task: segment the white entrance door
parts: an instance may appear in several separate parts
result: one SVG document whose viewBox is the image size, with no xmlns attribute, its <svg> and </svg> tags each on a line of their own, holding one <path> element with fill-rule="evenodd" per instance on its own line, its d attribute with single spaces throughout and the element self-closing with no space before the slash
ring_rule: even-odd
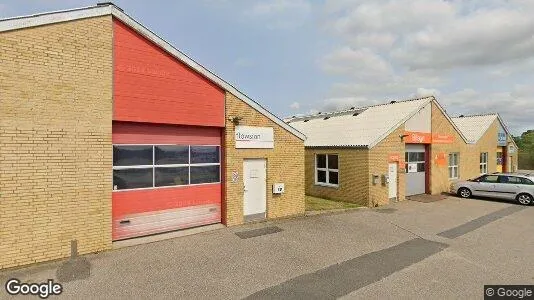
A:
<svg viewBox="0 0 534 300">
<path fill-rule="evenodd" d="M 388 174 L 388 179 L 389 183 L 388 184 L 389 196 L 389 200 L 392 201 L 397 201 L 397 163 L 389 163 Z"/>
<path fill-rule="evenodd" d="M 244 211 L 245 221 L 250 221 L 265 218 L 266 208 L 266 194 L 267 190 L 266 181 L 266 159 L 245 159 L 243 166 L 244 194 Z"/>
<path fill-rule="evenodd" d="M 406 191 L 405 189 L 406 196 L 421 194 L 425 194 L 426 184 L 426 166 L 425 149 L 425 145 L 421 144 L 406 144 L 405 151 L 406 172 L 405 177 Z"/>
</svg>

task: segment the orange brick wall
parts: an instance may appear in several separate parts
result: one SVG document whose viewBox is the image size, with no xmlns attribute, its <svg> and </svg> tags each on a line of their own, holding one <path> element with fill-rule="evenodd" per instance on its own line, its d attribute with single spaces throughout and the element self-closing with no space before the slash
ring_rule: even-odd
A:
<svg viewBox="0 0 534 300">
<path fill-rule="evenodd" d="M 111 222 L 112 160 L 111 134 L 112 114 L 112 35 L 111 16 L 61 23 L 0 33 L 0 55 L 2 59 L 0 77 L 1 104 L 0 117 L 0 269 L 70 256 L 70 240 L 77 240 L 80 254 L 111 248 Z"/>
</svg>

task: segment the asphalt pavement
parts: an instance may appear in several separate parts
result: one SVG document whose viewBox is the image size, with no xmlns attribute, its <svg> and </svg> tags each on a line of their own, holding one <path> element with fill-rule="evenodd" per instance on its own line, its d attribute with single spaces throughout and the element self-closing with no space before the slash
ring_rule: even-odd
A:
<svg viewBox="0 0 534 300">
<path fill-rule="evenodd" d="M 342 298 L 351 299 L 417 299 L 482 298 L 484 284 L 534 284 L 534 234 L 534 207 L 524 207 L 504 202 L 450 197 L 444 200 L 427 203 L 406 201 L 374 209 L 367 209 L 266 222 L 220 229 L 204 233 L 89 255 L 82 258 L 90 266 L 90 275 L 80 279 L 62 282 L 63 294 L 48 299 L 326 299 Z M 24 282 L 46 282 L 47 278 L 57 281 L 58 273 L 66 262 L 60 261 L 0 272 L 0 281 L 4 283 L 10 278 L 17 278 Z M 19 299 L 10 296 L 2 289 L 0 298 Z"/>
</svg>

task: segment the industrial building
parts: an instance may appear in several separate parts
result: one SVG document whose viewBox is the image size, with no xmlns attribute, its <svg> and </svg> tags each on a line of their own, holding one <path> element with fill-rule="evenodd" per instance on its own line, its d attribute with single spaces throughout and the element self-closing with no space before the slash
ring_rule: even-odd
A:
<svg viewBox="0 0 534 300">
<path fill-rule="evenodd" d="M 249 221 L 297 215 L 304 213 L 304 135 L 287 124 L 231 85 L 190 58 L 112 4 L 106 3 L 89 7 L 0 20 L 1 85 L 0 138 L 0 269 L 70 256 L 72 241 L 76 241 L 81 254 L 111 249 L 114 241 L 213 224 L 236 225 Z"/>
<path fill-rule="evenodd" d="M 517 169 L 517 148 L 511 135 L 499 116 L 495 114 L 478 116 L 451 118 L 433 96 L 403 101 L 392 101 L 384 104 L 359 108 L 355 107 L 345 110 L 289 118 L 285 121 L 308 136 L 305 142 L 305 184 L 306 194 L 329 199 L 352 202 L 371 207 L 402 200 L 409 196 L 423 194 L 437 194 L 448 191 L 452 180 L 474 178 L 481 174 L 502 171 L 512 171 Z"/>
</svg>

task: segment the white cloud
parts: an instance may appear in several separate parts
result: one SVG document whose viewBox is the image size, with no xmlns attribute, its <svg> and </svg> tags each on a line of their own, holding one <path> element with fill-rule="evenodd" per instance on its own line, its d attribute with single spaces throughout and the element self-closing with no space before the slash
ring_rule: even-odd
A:
<svg viewBox="0 0 534 300">
<path fill-rule="evenodd" d="M 444 94 L 438 99 L 452 116 L 463 114 L 463 115 L 486 113 L 499 113 L 514 134 L 519 134 L 528 129 L 534 129 L 534 105 L 532 105 L 532 93 L 534 93 L 534 87 L 525 85 L 518 85 L 513 88 L 511 92 L 484 92 L 468 88 L 460 90 L 448 94 Z"/>
<path fill-rule="evenodd" d="M 327 3 L 326 11 L 336 12 L 336 17 L 330 28 L 336 32 L 343 35 L 365 32 L 395 32 L 399 33 L 412 31 L 428 24 L 438 24 L 446 21 L 454 15 L 455 9 L 451 3 L 443 1 L 427 0 L 406 0 L 376 1 L 371 0 L 367 1 L 347 1 L 346 5 L 338 4 L 336 9 L 331 9 L 328 5 L 336 5 L 331 2 Z"/>
<path fill-rule="evenodd" d="M 321 63 L 324 71 L 333 74 L 344 74 L 354 78 L 370 77 L 377 78 L 387 76 L 391 76 L 393 72 L 389 63 L 376 53 L 367 48 L 354 49 L 347 46 L 335 50 L 332 52 L 326 55 Z"/>
<path fill-rule="evenodd" d="M 531 58 L 534 52 L 534 20 L 530 15 L 518 10 L 506 9 L 497 9 L 488 11 L 479 11 L 467 16 L 459 16 L 450 22 L 439 26 L 428 27 L 422 30 L 409 35 L 405 38 L 406 46 L 395 50 L 392 55 L 410 68 L 414 69 L 423 68 L 434 68 L 443 69 L 457 67 L 463 67 L 475 65 L 494 65 L 509 61 Z"/>
<path fill-rule="evenodd" d="M 296 102 L 293 102 L 290 106 L 290 108 L 296 110 L 300 109 L 300 103 Z"/>
<path fill-rule="evenodd" d="M 534 18 L 534 0 L 357 0 L 327 0 L 323 7 L 323 27 L 338 46 L 336 50 L 324 53 L 319 65 L 325 74 L 333 77 L 329 97 L 335 99 L 356 98 L 377 99 L 382 102 L 389 98 L 401 99 L 411 96 L 424 96 L 432 94 L 443 100 L 450 111 L 468 114 L 473 113 L 498 112 L 516 128 L 534 127 L 533 108 L 528 97 L 534 95 L 534 83 Z M 317 107 L 325 107 L 325 103 L 318 102 Z"/>
<path fill-rule="evenodd" d="M 442 93 L 437 89 L 420 88 L 419 87 L 414 95 L 416 97 L 417 97 L 438 96 Z"/>
<path fill-rule="evenodd" d="M 334 83 L 331 88 L 331 92 L 334 96 L 339 97 L 354 95 L 364 96 L 375 99 L 390 97 L 397 98 L 405 98 L 416 89 L 422 86 L 433 87 L 438 87 L 447 83 L 447 80 L 442 77 L 439 73 L 431 71 L 413 71 L 398 75 L 392 74 L 377 79 L 368 77 L 358 81 L 352 80 Z"/>
<path fill-rule="evenodd" d="M 362 33 L 348 39 L 351 46 L 358 47 L 369 47 L 374 49 L 385 50 L 391 48 L 395 42 L 397 38 L 396 34 L 388 33 Z"/>
</svg>

